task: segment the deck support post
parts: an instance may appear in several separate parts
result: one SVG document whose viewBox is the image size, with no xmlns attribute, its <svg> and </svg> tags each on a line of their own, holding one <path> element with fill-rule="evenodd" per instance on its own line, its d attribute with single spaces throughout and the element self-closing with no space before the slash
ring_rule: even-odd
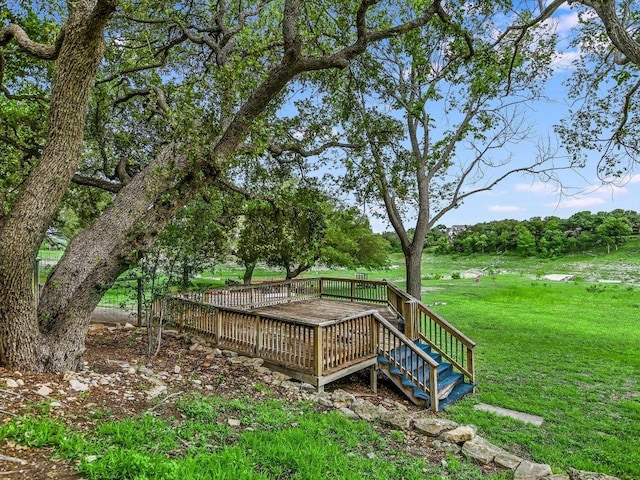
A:
<svg viewBox="0 0 640 480">
<path fill-rule="evenodd" d="M 438 394 L 438 387 L 437 368 L 429 367 L 429 382 L 430 404 L 431 410 L 435 413 L 437 413 L 439 409 Z"/>
<path fill-rule="evenodd" d="M 370 387 L 373 393 L 376 394 L 378 393 L 378 368 L 377 364 L 370 366 Z"/>
<path fill-rule="evenodd" d="M 356 290 L 356 282 L 352 280 L 350 283 L 350 301 L 353 302 L 356 295 L 355 296 Z"/>
<path fill-rule="evenodd" d="M 371 347 L 371 351 L 377 356 L 379 351 L 379 328 L 377 320 L 375 315 L 371 315 L 370 328 Z M 378 367 L 377 363 L 371 366 L 370 375 L 370 386 L 373 393 L 377 393 L 378 388 L 377 371 Z"/>
</svg>

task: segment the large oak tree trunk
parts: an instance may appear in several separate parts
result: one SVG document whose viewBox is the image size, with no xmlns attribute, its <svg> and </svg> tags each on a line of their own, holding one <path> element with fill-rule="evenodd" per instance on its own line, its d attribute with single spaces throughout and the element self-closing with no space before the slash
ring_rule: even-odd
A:
<svg viewBox="0 0 640 480">
<path fill-rule="evenodd" d="M 0 362 L 16 368 L 28 370 L 65 369 L 77 365 L 77 358 L 68 359 L 62 348 L 81 349 L 76 339 L 86 333 L 86 328 L 64 338 L 65 328 L 55 332 L 42 331 L 38 322 L 31 282 L 34 260 L 47 229 L 51 224 L 79 163 L 89 97 L 104 49 L 103 30 L 115 7 L 115 0 L 99 0 L 92 2 L 80 2 L 71 7 L 59 49 L 52 57 L 57 56 L 51 90 L 49 126 L 48 134 L 40 159 L 24 182 L 9 213 L 0 224 L 0 237 L 3 251 L 0 257 L 0 291 L 3 297 L 0 303 Z M 51 352 L 55 350 L 61 351 L 52 359 Z"/>
</svg>

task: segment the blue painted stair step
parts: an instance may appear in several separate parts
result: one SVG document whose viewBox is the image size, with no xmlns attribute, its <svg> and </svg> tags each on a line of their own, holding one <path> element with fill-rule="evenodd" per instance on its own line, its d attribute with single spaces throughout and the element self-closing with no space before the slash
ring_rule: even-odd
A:
<svg viewBox="0 0 640 480">
<path fill-rule="evenodd" d="M 407 346 L 402 346 L 389 352 L 392 362 L 382 354 L 378 356 L 379 363 L 387 365 L 391 374 L 398 377 L 403 386 L 411 390 L 415 398 L 426 401 L 428 406 L 430 401 L 429 396 L 413 381 L 403 374 L 402 370 L 392 363 L 398 362 L 405 369 L 411 369 L 412 376 L 417 377 L 417 381 L 424 384 L 428 389 L 429 385 L 428 370 L 424 368 L 425 361 L 419 357 Z M 447 362 L 442 362 L 442 356 L 432 351 L 430 346 L 415 340 L 416 346 L 439 363 L 438 370 L 438 392 L 448 391 L 447 396 L 439 400 L 440 407 L 445 408 L 473 390 L 474 386 L 464 382 L 464 376 L 460 373 L 454 372 L 451 364 Z"/>
</svg>

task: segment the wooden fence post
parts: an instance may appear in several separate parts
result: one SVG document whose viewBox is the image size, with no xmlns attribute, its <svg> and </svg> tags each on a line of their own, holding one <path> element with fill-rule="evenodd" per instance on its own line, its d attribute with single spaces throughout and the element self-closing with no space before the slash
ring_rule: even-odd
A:
<svg viewBox="0 0 640 480">
<path fill-rule="evenodd" d="M 356 287 L 356 282 L 352 280 L 350 282 L 350 301 L 353 302 L 355 297 Z"/>
</svg>

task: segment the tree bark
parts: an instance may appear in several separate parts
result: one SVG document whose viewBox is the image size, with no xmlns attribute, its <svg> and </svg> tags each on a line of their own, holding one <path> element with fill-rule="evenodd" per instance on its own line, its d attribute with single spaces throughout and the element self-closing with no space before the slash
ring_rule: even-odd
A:
<svg viewBox="0 0 640 480">
<path fill-rule="evenodd" d="M 422 248 L 418 248 L 415 241 L 411 246 L 403 250 L 404 252 L 406 272 L 406 291 L 416 299 L 421 300 L 421 287 L 422 283 L 421 278 L 421 270 Z"/>
<path fill-rule="evenodd" d="M 243 276 L 243 284 L 246 285 L 250 285 L 252 280 L 253 273 L 256 266 L 256 262 L 247 262 L 249 263 L 245 263 L 245 270 Z"/>
<path fill-rule="evenodd" d="M 0 363 L 24 370 L 45 370 L 44 363 L 38 360 L 53 350 L 58 349 L 56 364 L 62 369 L 79 365 L 74 351 L 83 350 L 84 339 L 78 343 L 77 338 L 86 334 L 86 327 L 65 338 L 60 336 L 66 328 L 51 336 L 44 335 L 36 320 L 35 294 L 31 284 L 33 266 L 38 249 L 47 229 L 51 224 L 79 163 L 90 92 L 104 49 L 103 30 L 115 7 L 115 1 L 99 0 L 95 2 L 83 2 L 74 5 L 60 37 L 60 45 L 53 49 L 57 54 L 46 58 L 55 58 L 55 73 L 52 81 L 50 105 L 49 130 L 40 160 L 27 177 L 10 211 L 0 226 L 0 236 L 3 246 L 3 253 L 0 257 L 0 290 L 3 294 L 3 300 L 0 304 Z M 21 46 L 25 40 L 15 36 Z M 30 51 L 31 55 L 38 56 L 37 51 Z M 68 361 L 67 356 L 75 358 Z"/>
</svg>

